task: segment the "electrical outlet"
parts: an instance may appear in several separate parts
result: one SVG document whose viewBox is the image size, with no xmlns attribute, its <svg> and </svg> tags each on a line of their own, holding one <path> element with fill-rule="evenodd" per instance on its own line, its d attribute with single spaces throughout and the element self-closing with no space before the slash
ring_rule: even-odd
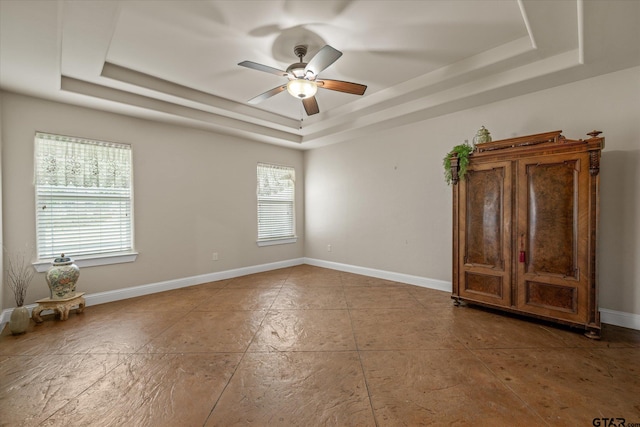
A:
<svg viewBox="0 0 640 427">
<path fill-rule="evenodd" d="M 217 261 L 218 259 L 218 252 L 213 252 L 212 257 L 212 261 Z"/>
<path fill-rule="evenodd" d="M 329 245 L 327 245 L 327 251 L 330 252 L 332 251 L 332 247 L 329 243 Z"/>
</svg>

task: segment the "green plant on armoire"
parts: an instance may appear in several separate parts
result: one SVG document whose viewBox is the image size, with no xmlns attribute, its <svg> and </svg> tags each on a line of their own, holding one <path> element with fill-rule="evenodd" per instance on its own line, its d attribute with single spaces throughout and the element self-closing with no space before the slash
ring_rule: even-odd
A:
<svg viewBox="0 0 640 427">
<path fill-rule="evenodd" d="M 445 180 L 448 185 L 450 185 L 453 179 L 451 165 L 451 157 L 456 156 L 458 160 L 458 177 L 460 180 L 464 179 L 469 161 L 470 154 L 474 151 L 474 147 L 465 141 L 465 143 L 454 146 L 444 158 L 443 163 Z"/>
</svg>

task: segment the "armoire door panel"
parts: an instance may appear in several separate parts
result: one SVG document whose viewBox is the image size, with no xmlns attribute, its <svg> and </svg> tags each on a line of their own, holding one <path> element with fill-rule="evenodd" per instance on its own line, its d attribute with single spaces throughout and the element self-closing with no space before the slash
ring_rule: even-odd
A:
<svg viewBox="0 0 640 427">
<path fill-rule="evenodd" d="M 499 162 L 491 165 L 479 165 L 468 170 L 464 180 L 459 183 L 460 193 L 459 239 L 460 243 L 459 259 L 460 273 L 460 295 L 495 305 L 506 306 L 512 305 L 511 290 L 511 268 L 508 262 L 511 250 L 512 198 L 512 162 Z"/>
<path fill-rule="evenodd" d="M 589 170 L 582 165 L 588 165 L 588 154 L 577 153 L 571 155 L 531 157 L 518 162 L 518 178 L 517 197 L 519 208 L 517 235 L 519 239 L 524 239 L 525 263 L 519 262 L 516 275 L 518 308 L 544 316 L 580 322 L 585 321 L 587 313 L 588 283 L 586 275 L 580 273 L 587 270 L 587 243 L 589 231 L 588 218 L 584 213 L 589 211 Z"/>
<path fill-rule="evenodd" d="M 464 289 L 467 292 L 495 298 L 502 299 L 504 295 L 504 284 L 501 276 L 495 276 L 484 274 L 473 273 L 469 271 L 465 272 Z"/>
<path fill-rule="evenodd" d="M 526 273 L 548 274 L 575 277 L 577 273 L 577 220 L 577 200 L 579 165 L 578 159 L 556 163 L 538 164 L 527 164 L 527 190 L 528 228 L 526 268 Z"/>
<path fill-rule="evenodd" d="M 569 313 L 577 313 L 578 305 L 578 289 L 574 287 L 551 284 L 532 281 L 525 281 L 525 304 L 532 305 L 547 309 L 562 311 Z"/>
<path fill-rule="evenodd" d="M 504 245 L 503 225 L 504 209 L 503 205 L 504 199 L 503 189 L 504 175 L 504 168 L 493 168 L 485 170 L 470 171 L 466 177 L 466 211 L 465 256 L 464 263 L 473 265 L 504 269 L 503 253 Z"/>
</svg>

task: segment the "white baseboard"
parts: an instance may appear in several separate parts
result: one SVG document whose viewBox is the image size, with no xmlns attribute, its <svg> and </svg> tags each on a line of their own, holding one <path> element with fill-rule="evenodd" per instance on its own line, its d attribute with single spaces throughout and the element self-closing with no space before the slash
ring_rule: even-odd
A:
<svg viewBox="0 0 640 427">
<path fill-rule="evenodd" d="M 452 287 L 451 282 L 433 279 L 401 273 L 387 271 L 333 262 L 310 258 L 304 258 L 304 263 L 307 264 L 341 271 L 389 280 L 448 292 L 452 292 Z"/>
<path fill-rule="evenodd" d="M 240 268 L 225 271 L 209 273 L 201 275 L 133 287 L 85 295 L 86 304 L 88 306 L 106 303 L 150 294 L 160 292 L 187 287 L 210 282 L 222 280 L 268 271 L 299 265 L 304 263 L 303 258 L 289 260 Z"/>
<path fill-rule="evenodd" d="M 640 315 L 632 313 L 623 312 L 602 308 L 600 310 L 601 322 L 622 327 L 633 329 L 640 330 Z"/>
<path fill-rule="evenodd" d="M 299 258 L 289 260 L 240 268 L 184 278 L 110 291 L 89 294 L 85 294 L 86 305 L 91 306 L 180 288 L 252 274 L 305 264 L 394 281 L 447 292 L 451 292 L 451 282 L 400 273 L 357 266 L 310 258 Z M 602 323 L 633 329 L 640 330 L 640 315 L 636 314 L 600 308 L 601 319 Z M 0 332 L 4 328 L 5 324 L 9 321 L 13 308 L 3 310 L 0 316 Z M 38 305 L 32 304 L 27 306 L 30 312 Z"/>
</svg>

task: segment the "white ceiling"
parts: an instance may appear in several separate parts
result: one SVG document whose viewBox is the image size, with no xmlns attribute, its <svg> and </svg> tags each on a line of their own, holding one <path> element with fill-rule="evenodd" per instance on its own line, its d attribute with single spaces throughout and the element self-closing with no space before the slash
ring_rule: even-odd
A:
<svg viewBox="0 0 640 427">
<path fill-rule="evenodd" d="M 174 122 L 300 149 L 313 148 L 489 102 L 633 66 L 640 65 L 640 0 L 436 0 L 240 1 L 40 1 L 0 0 L 0 89 L 144 118 Z M 363 97 L 321 89 L 316 96 L 321 113 L 307 118 L 300 101 L 283 92 L 256 106 L 247 104 L 248 99 L 286 82 L 285 78 L 236 65 L 245 59 L 281 69 L 298 61 L 292 50 L 296 44 L 309 44 L 306 62 L 326 43 L 343 52 L 343 56 L 320 74 L 323 78 L 355 82 L 369 86 Z"/>
</svg>

